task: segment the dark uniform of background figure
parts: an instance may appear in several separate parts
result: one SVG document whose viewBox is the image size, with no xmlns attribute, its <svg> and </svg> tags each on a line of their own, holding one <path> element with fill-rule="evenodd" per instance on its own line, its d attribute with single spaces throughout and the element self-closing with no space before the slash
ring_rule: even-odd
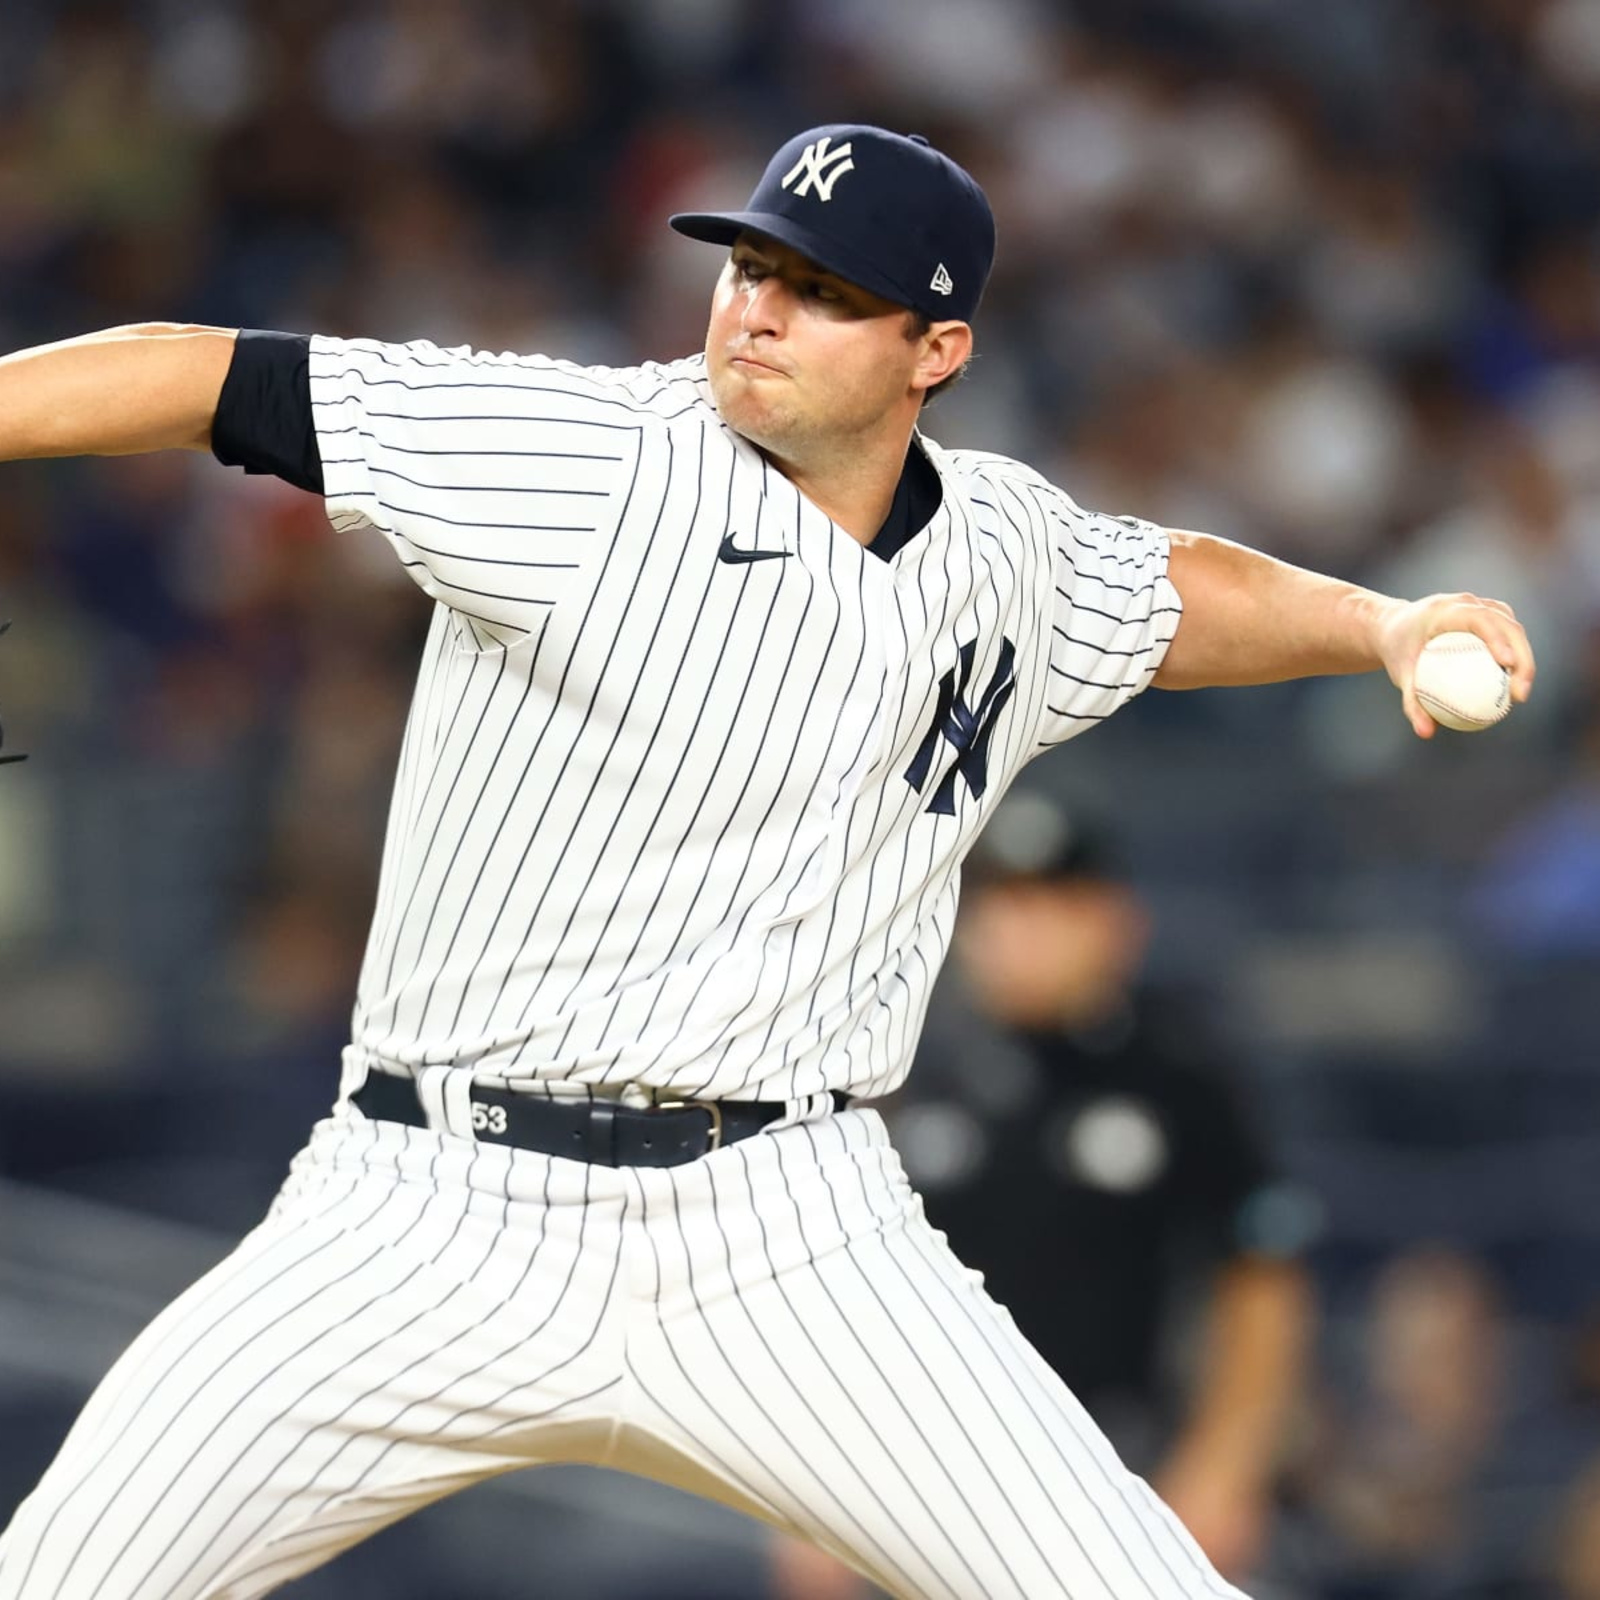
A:
<svg viewBox="0 0 1600 1600">
<path fill-rule="evenodd" d="M 896 1143 L 932 1220 L 1107 1431 L 1129 1464 L 1149 1478 L 1229 1576 L 1248 1576 L 1260 1561 L 1269 1524 L 1273 1474 L 1297 1392 L 1307 1339 L 1308 1285 L 1297 1259 L 1315 1231 L 1316 1202 L 1279 1175 L 1237 1083 L 1206 1047 L 1193 1018 L 1139 984 L 1150 935 L 1149 913 L 1116 861 L 1109 840 L 1041 792 L 1017 789 L 995 814 L 966 868 L 955 944 L 907 1090 L 887 1107 Z"/>
</svg>

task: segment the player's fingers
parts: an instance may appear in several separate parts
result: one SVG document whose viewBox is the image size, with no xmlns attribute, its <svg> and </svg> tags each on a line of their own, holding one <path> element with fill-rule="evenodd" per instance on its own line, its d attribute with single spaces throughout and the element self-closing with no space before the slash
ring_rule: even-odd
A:
<svg viewBox="0 0 1600 1600">
<path fill-rule="evenodd" d="M 1436 723 L 1417 698 L 1412 678 L 1409 673 L 1402 687 L 1402 706 L 1404 714 L 1418 737 L 1425 739 L 1431 738 L 1436 730 Z"/>
<path fill-rule="evenodd" d="M 1537 669 L 1531 645 L 1524 630 L 1510 611 L 1485 607 L 1477 616 L 1477 624 L 1473 629 L 1484 641 L 1497 661 L 1509 671 L 1512 699 L 1518 702 L 1526 701 L 1532 689 Z"/>
<path fill-rule="evenodd" d="M 1532 690 L 1537 669 L 1530 641 L 1511 607 L 1504 602 L 1468 594 L 1457 595 L 1430 634 L 1455 628 L 1465 629 L 1482 638 L 1497 661 L 1509 671 L 1512 699 L 1519 703 L 1527 700 Z"/>
<path fill-rule="evenodd" d="M 1526 701 L 1531 693 L 1537 672 L 1537 666 L 1530 644 L 1525 635 L 1519 628 L 1507 642 L 1507 654 L 1503 655 L 1496 651 L 1496 658 L 1511 671 L 1511 692 L 1513 700 L 1519 703 Z"/>
</svg>

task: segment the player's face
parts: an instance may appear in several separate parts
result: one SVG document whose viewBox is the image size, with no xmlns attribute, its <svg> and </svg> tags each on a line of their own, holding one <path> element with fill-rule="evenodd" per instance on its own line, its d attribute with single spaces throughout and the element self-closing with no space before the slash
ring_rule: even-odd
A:
<svg viewBox="0 0 1600 1600">
<path fill-rule="evenodd" d="M 706 346 L 708 375 L 718 410 L 732 428 L 781 460 L 804 460 L 825 446 L 904 428 L 915 417 L 920 393 L 912 384 L 918 369 L 919 341 L 907 335 L 912 323 L 908 311 L 828 272 L 793 249 L 759 235 L 745 234 L 736 242 L 713 299 Z"/>
</svg>

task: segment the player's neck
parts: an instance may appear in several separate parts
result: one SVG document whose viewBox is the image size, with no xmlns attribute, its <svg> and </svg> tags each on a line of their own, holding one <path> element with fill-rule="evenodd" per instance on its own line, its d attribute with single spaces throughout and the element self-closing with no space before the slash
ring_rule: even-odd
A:
<svg viewBox="0 0 1600 1600">
<path fill-rule="evenodd" d="M 770 461 L 808 500 L 862 545 L 869 545 L 882 527 L 891 507 L 910 444 L 909 437 L 900 441 L 888 440 L 878 448 L 857 448 L 808 459 L 786 459 L 765 451 Z"/>
</svg>

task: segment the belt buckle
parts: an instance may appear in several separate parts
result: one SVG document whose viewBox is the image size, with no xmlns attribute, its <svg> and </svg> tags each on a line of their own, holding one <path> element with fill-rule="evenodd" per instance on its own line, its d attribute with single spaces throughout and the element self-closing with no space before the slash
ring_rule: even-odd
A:
<svg viewBox="0 0 1600 1600">
<path fill-rule="evenodd" d="M 718 1150 L 722 1145 L 724 1127 L 722 1110 L 719 1102 L 702 1100 L 655 1101 L 655 1108 L 661 1110 L 684 1109 L 697 1109 L 706 1112 L 710 1119 L 707 1154 Z"/>
</svg>

